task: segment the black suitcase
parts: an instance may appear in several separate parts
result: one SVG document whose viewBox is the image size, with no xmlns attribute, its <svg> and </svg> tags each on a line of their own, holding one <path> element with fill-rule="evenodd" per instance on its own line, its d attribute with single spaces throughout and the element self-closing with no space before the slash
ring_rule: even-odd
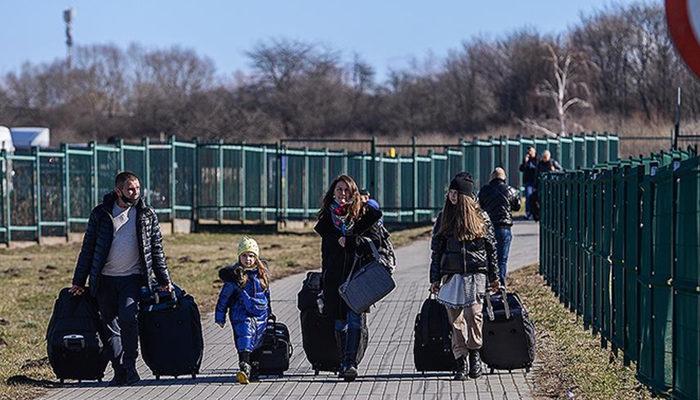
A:
<svg viewBox="0 0 700 400">
<path fill-rule="evenodd" d="M 195 378 L 199 371 L 203 355 L 203 340 L 200 313 L 193 297 L 176 286 L 171 293 L 155 293 L 152 297 L 142 301 L 139 316 L 139 335 L 143 360 L 158 380 L 162 376 L 177 376 L 188 375 Z"/>
<path fill-rule="evenodd" d="M 289 331 L 285 324 L 269 320 L 260 346 L 252 352 L 250 357 L 253 370 L 253 375 L 274 375 L 283 376 L 283 373 L 289 369 L 290 359 L 293 353 L 293 347 L 291 343 Z"/>
<path fill-rule="evenodd" d="M 59 296 L 55 302 L 52 315 L 48 325 L 46 337 L 48 358 L 54 372 L 62 384 L 65 379 L 84 380 L 102 380 L 110 356 L 102 343 L 103 326 L 100 320 L 96 301 L 88 294 L 73 296 L 69 292 L 67 287 L 60 291 Z"/>
<path fill-rule="evenodd" d="M 483 343 L 481 351 L 482 360 L 489 366 L 490 370 L 504 370 L 525 369 L 527 373 L 535 360 L 535 328 L 518 295 L 501 290 L 501 294 L 490 296 L 487 300 L 483 318 Z"/>
<path fill-rule="evenodd" d="M 298 295 L 298 307 L 301 312 L 300 317 L 303 349 L 317 376 L 320 371 L 339 372 L 342 357 L 335 333 L 334 321 L 319 313 L 317 302 L 318 295 L 321 290 L 321 272 L 309 272 Z M 366 314 L 362 313 L 362 331 L 356 361 L 359 365 L 363 357 L 368 343 L 368 331 L 366 319 Z"/>
<path fill-rule="evenodd" d="M 416 370 L 424 373 L 430 371 L 457 371 L 459 367 L 458 363 L 453 354 L 451 340 L 452 330 L 445 306 L 441 304 L 431 296 L 423 302 L 420 313 L 416 316 L 414 330 L 414 362 Z"/>
</svg>

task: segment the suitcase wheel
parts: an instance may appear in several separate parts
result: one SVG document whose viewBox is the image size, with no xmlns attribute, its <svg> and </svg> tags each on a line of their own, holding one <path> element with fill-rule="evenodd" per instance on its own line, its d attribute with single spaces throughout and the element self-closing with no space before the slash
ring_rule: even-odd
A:
<svg viewBox="0 0 700 400">
<path fill-rule="evenodd" d="M 490 374 L 494 374 L 494 368 L 490 368 Z"/>
<path fill-rule="evenodd" d="M 102 383 L 103 379 L 102 378 L 98 378 L 98 382 L 101 383 Z"/>
<path fill-rule="evenodd" d="M 319 375 L 319 370 L 314 370 L 314 375 L 317 376 Z"/>
<path fill-rule="evenodd" d="M 160 380 L 160 375 L 155 375 L 155 380 Z"/>
<path fill-rule="evenodd" d="M 60 378 L 60 384 L 64 384 L 65 380 L 64 378 Z"/>
<path fill-rule="evenodd" d="M 192 379 L 196 379 L 196 375 L 197 377 L 196 373 L 194 373 L 191 375 Z"/>
<path fill-rule="evenodd" d="M 81 378 L 80 380 L 79 378 L 78 383 L 81 384 L 82 382 Z"/>
<path fill-rule="evenodd" d="M 526 373 L 529 373 L 530 371 L 530 367 L 526 367 L 525 370 Z"/>
</svg>

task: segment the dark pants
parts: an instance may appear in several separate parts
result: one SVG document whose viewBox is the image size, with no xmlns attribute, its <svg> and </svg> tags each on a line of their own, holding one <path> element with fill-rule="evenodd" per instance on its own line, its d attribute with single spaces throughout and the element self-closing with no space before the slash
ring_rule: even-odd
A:
<svg viewBox="0 0 700 400">
<path fill-rule="evenodd" d="M 101 276 L 100 285 L 97 294 L 97 300 L 102 320 L 106 327 L 107 343 L 112 352 L 112 362 L 115 372 L 120 369 L 134 368 L 136 359 L 138 355 L 138 301 L 143 280 L 139 274 L 121 277 Z"/>
<path fill-rule="evenodd" d="M 505 281 L 507 270 L 507 263 L 512 237 L 511 227 L 498 227 L 495 229 L 496 243 L 496 248 L 498 260 L 499 274 L 499 278 L 502 285 L 505 285 Z"/>
<path fill-rule="evenodd" d="M 524 185 L 525 189 L 526 205 L 525 203 L 526 218 L 528 218 L 532 217 L 533 213 L 533 206 L 532 201 L 533 203 L 532 195 L 537 187 L 533 184 L 526 184 Z"/>
</svg>

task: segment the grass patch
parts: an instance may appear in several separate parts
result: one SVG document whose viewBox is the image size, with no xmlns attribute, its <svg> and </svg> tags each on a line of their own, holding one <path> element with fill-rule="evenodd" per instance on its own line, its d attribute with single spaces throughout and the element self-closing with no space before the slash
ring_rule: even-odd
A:
<svg viewBox="0 0 700 400">
<path fill-rule="evenodd" d="M 21 249 L 0 249 L 0 293 L 4 294 L 0 305 L 0 399 L 18 400 L 35 398 L 42 394 L 55 378 L 46 358 L 45 333 L 54 301 L 60 289 L 69 286 L 80 247 L 80 242 L 55 246 L 34 246 Z M 195 297 L 203 313 L 212 312 L 222 282 L 218 278 L 218 268 L 236 261 L 235 249 L 241 234 L 220 234 L 198 233 L 197 234 L 166 236 L 164 245 L 169 267 L 174 281 L 182 286 Z M 254 235 L 261 248 L 261 255 L 270 261 L 270 269 L 273 280 L 306 270 L 320 268 L 320 239 L 315 233 L 300 234 L 268 234 Z M 430 226 L 393 232 L 392 238 L 396 248 L 421 238 L 427 238 L 430 232 Z M 11 379 L 18 384 L 8 385 L 8 378 L 19 375 L 23 377 Z"/>
<path fill-rule="evenodd" d="M 537 337 L 537 367 L 533 370 L 535 383 L 535 396 L 539 398 L 567 398 L 569 392 L 579 399 L 648 399 L 652 397 L 650 392 L 636 380 L 634 370 L 623 365 L 622 360 L 614 357 L 611 352 L 600 347 L 600 338 L 584 330 L 581 319 L 564 307 L 538 273 L 538 265 L 534 264 L 509 274 L 509 287 L 521 296 L 536 327 Z"/>
</svg>

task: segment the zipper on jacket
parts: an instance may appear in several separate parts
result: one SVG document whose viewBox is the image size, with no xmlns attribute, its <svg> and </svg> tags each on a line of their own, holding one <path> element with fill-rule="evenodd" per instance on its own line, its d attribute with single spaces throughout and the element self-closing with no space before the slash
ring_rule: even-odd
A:
<svg viewBox="0 0 700 400">
<path fill-rule="evenodd" d="M 462 241 L 462 248 L 463 266 L 463 274 L 465 274 L 467 273 L 466 256 L 466 246 L 465 241 Z"/>
</svg>

